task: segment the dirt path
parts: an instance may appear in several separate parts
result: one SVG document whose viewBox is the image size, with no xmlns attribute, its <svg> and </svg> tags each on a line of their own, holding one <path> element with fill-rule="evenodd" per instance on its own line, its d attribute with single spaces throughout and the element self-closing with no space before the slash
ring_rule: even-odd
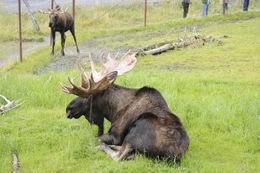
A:
<svg viewBox="0 0 260 173">
<path fill-rule="evenodd" d="M 116 34 L 109 36 L 105 36 L 97 37 L 82 43 L 79 45 L 80 53 L 81 54 L 77 54 L 75 46 L 65 47 L 65 57 L 60 56 L 60 50 L 56 49 L 55 56 L 54 60 L 48 63 L 48 64 L 33 73 L 38 75 L 50 71 L 62 71 L 77 68 L 77 62 L 79 58 L 82 58 L 83 62 L 87 62 L 89 53 L 91 53 L 94 60 L 98 58 L 101 54 L 108 55 L 109 53 L 113 56 L 119 55 L 119 57 L 126 53 L 128 50 L 135 51 L 147 45 L 155 42 L 159 40 L 161 42 L 166 41 L 170 38 L 177 38 L 178 33 L 183 32 L 184 28 L 177 29 L 179 30 L 174 29 L 161 31 L 162 30 L 150 31 L 140 31 L 133 33 L 122 33 Z M 187 27 L 187 31 L 192 31 L 193 27 Z M 67 39 L 72 39 L 69 34 Z"/>
<path fill-rule="evenodd" d="M 60 71 L 64 71 L 69 70 L 75 68 L 77 68 L 77 63 L 80 58 L 84 63 L 88 62 L 88 57 L 90 52 L 95 62 L 95 60 L 97 60 L 100 55 L 104 54 L 105 56 L 109 54 L 110 53 L 112 57 L 118 55 L 119 57 L 126 53 L 130 48 L 133 52 L 136 49 L 133 47 L 123 46 L 114 46 L 106 45 L 105 42 L 108 41 L 110 42 L 111 37 L 99 37 L 83 43 L 79 44 L 80 54 L 78 54 L 77 55 L 75 46 L 65 47 L 65 56 L 61 56 L 60 52 L 61 51 L 56 49 L 55 56 L 54 60 L 50 62 L 43 67 L 34 72 L 34 74 L 39 75 L 46 72 L 53 71 L 55 72 Z"/>
<path fill-rule="evenodd" d="M 19 60 L 19 45 L 18 41 L 11 41 L 7 42 L 3 43 L 5 44 L 0 45 L 0 52 L 2 52 L 0 55 L 0 68 L 6 65 L 11 64 L 18 60 Z M 23 56 L 24 56 L 31 53 L 41 47 L 44 46 L 48 45 L 49 41 L 47 40 L 50 39 L 46 37 L 43 42 L 23 42 Z"/>
</svg>

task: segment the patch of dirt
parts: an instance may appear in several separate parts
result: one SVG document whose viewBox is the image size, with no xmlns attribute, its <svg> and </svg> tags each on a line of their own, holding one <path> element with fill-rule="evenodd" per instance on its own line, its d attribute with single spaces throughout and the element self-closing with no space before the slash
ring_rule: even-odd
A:
<svg viewBox="0 0 260 173">
<path fill-rule="evenodd" d="M 19 52 L 19 42 L 17 41 L 8 41 L 10 42 L 6 42 L 2 45 L 0 45 L 0 52 L 4 52 L 1 54 L 0 55 L 0 68 L 4 66 L 5 65 L 10 64 L 18 60 L 20 55 Z M 41 47 L 44 46 L 48 45 L 49 41 L 47 37 L 46 37 L 43 42 L 37 42 L 27 41 L 23 42 L 23 57 L 27 54 L 28 54 Z"/>
<path fill-rule="evenodd" d="M 88 58 L 90 52 L 94 61 L 97 61 L 102 54 L 106 56 L 110 53 L 112 57 L 117 56 L 119 57 L 124 55 L 130 48 L 125 47 L 121 47 L 115 48 L 112 50 L 108 48 L 102 48 L 102 49 L 86 47 L 84 51 L 84 49 L 80 49 L 80 54 L 76 54 L 76 48 L 74 47 L 70 47 L 66 49 L 65 50 L 65 56 L 61 56 L 59 51 L 56 54 L 54 60 L 50 62 L 43 67 L 34 72 L 35 75 L 39 75 L 47 72 L 54 71 L 52 72 L 65 71 L 77 68 L 77 64 L 79 60 L 83 63 L 87 63 L 89 59 Z M 79 46 L 83 48 L 83 45 Z M 135 51 L 132 48 L 131 51 Z"/>
</svg>

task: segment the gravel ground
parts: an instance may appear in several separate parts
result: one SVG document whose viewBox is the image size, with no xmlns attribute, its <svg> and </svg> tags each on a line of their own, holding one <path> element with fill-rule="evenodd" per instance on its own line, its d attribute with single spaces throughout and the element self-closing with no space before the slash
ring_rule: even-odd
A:
<svg viewBox="0 0 260 173">
<path fill-rule="evenodd" d="M 80 60 L 84 63 L 88 62 L 88 57 L 90 52 L 94 61 L 97 61 L 102 54 L 105 56 L 109 54 L 110 53 L 112 57 L 119 56 L 117 57 L 123 56 L 130 48 L 132 52 L 133 51 L 137 50 L 135 48 L 125 47 L 103 47 L 101 48 L 95 45 L 101 45 L 105 38 L 97 38 L 84 43 L 79 45 L 80 52 L 79 55 L 76 51 L 76 50 L 75 46 L 65 47 L 65 56 L 61 56 L 60 50 L 55 51 L 55 56 L 54 60 L 50 62 L 43 67 L 34 72 L 34 74 L 38 75 L 51 71 L 55 72 L 62 71 L 66 71 L 75 68 L 77 68 L 77 62 Z"/>
</svg>

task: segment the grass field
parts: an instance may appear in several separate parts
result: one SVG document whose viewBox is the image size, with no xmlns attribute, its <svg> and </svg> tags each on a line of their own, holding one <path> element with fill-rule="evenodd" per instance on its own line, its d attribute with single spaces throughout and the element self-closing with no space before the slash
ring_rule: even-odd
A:
<svg viewBox="0 0 260 173">
<path fill-rule="evenodd" d="M 190 147 L 180 165 L 176 165 L 158 160 L 154 160 L 138 155 L 134 161 L 127 161 L 119 163 L 115 162 L 104 153 L 95 149 L 98 142 L 96 135 L 97 128 L 88 124 L 84 118 L 76 120 L 70 120 L 65 117 L 65 107 L 74 96 L 67 95 L 61 92 L 59 82 L 67 83 L 67 76 L 79 76 L 78 69 L 56 73 L 51 72 L 38 76 L 31 74 L 37 69 L 52 59 L 49 53 L 49 47 L 43 47 L 36 52 L 27 56 L 23 64 L 17 63 L 0 70 L 0 94 L 7 96 L 12 100 L 22 99 L 25 103 L 20 107 L 0 116 L 0 172 L 12 172 L 12 152 L 17 153 L 21 165 L 20 172 L 100 172 L 104 173 L 119 172 L 203 172 L 207 173 L 212 172 L 260 172 L 260 43 L 260 13 L 255 11 L 250 13 L 238 13 L 224 17 L 216 16 L 205 18 L 191 18 L 187 20 L 178 19 L 171 21 L 166 20 L 152 25 L 145 29 L 140 26 L 124 27 L 116 27 L 110 29 L 79 33 L 82 42 L 95 36 L 110 35 L 121 33 L 145 34 L 156 31 L 161 32 L 182 28 L 186 26 L 200 26 L 199 33 L 210 34 L 217 36 L 227 35 L 222 46 L 213 43 L 197 48 L 189 48 L 172 51 L 156 56 L 147 56 L 139 57 L 136 68 L 128 74 L 117 79 L 116 83 L 128 87 L 138 88 L 145 85 L 157 88 L 166 99 L 172 111 L 180 117 L 190 137 Z M 141 39 L 137 41 L 122 37 L 117 41 L 112 41 L 105 44 L 113 44 L 126 43 L 130 45 L 138 44 L 145 45 L 155 41 L 175 39 L 177 33 L 148 40 Z M 110 125 L 106 121 L 106 131 Z"/>
</svg>

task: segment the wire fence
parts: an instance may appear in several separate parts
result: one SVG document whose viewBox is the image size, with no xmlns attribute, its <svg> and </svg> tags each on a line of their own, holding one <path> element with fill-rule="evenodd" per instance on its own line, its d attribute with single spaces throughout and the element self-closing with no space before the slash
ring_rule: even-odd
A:
<svg viewBox="0 0 260 173">
<path fill-rule="evenodd" d="M 130 27 L 144 25 L 145 0 L 75 0 L 76 6 L 75 13 L 76 11 L 76 26 L 77 30 L 82 31 L 90 29 L 119 28 Z M 36 19 L 40 26 L 46 26 L 38 33 L 35 31 L 31 21 L 32 16 L 26 14 L 27 11 L 25 3 L 21 3 L 21 11 L 23 12 L 22 19 L 22 27 L 23 41 L 29 40 L 34 41 L 44 41 L 44 37 L 49 34 L 48 21 L 48 17 L 37 13 L 37 10 L 51 8 L 51 4 L 52 0 L 27 0 L 32 12 L 34 13 Z M 149 25 L 151 24 L 174 20 L 182 20 L 183 14 L 182 0 L 147 0 L 147 17 L 146 24 Z M 17 35 L 10 31 L 18 32 L 18 28 L 19 28 L 17 20 L 4 15 L 6 14 L 1 11 L 8 11 L 17 14 L 17 0 L 1 0 L 0 4 L 1 20 L 0 18 L 1 23 L 9 23 L 3 26 L 3 31 L 0 35 L 3 40 L 17 40 Z M 202 6 L 202 0 L 191 0 L 188 14 L 188 18 L 197 18 L 201 16 Z M 228 0 L 228 9 L 227 14 L 233 14 L 242 11 L 243 1 L 245 0 Z M 212 0 L 209 9 L 209 16 L 222 14 L 223 5 L 222 4 L 223 0 Z M 72 4 L 73 0 L 55 0 L 57 4 L 65 8 L 69 6 L 69 13 L 73 11 Z M 260 11 L 260 0 L 250 0 L 249 11 Z"/>
</svg>

